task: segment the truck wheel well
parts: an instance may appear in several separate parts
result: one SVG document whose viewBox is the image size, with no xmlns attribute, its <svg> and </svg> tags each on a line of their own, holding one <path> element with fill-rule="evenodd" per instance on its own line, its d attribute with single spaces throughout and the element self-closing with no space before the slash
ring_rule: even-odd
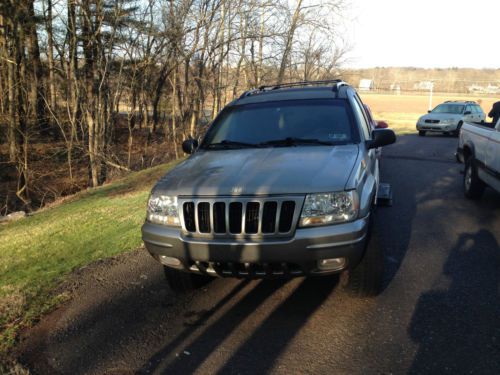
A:
<svg viewBox="0 0 500 375">
<path fill-rule="evenodd" d="M 465 161 L 471 157 L 472 155 L 472 151 L 469 147 L 465 146 L 467 147 L 464 147 L 463 151 L 464 161 Z"/>
</svg>

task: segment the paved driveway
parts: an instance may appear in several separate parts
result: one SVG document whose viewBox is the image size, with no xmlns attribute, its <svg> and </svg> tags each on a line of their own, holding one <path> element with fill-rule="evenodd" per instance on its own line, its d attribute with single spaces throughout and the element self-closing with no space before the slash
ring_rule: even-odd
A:
<svg viewBox="0 0 500 375">
<path fill-rule="evenodd" d="M 385 249 L 386 271 L 384 293 L 376 299 L 357 300 L 349 298 L 341 289 L 334 278 L 305 280 L 295 279 L 287 282 L 216 280 L 205 289 L 180 297 L 174 296 L 164 284 L 160 267 L 147 256 L 143 250 L 96 264 L 74 275 L 66 286 L 74 290 L 75 296 L 72 302 L 49 316 L 27 335 L 22 360 L 36 373 L 192 373 L 279 374 L 302 373 L 326 374 L 339 373 L 359 374 L 374 373 L 500 373 L 500 194 L 488 190 L 480 202 L 466 201 L 463 196 L 460 171 L 464 168 L 453 160 L 456 138 L 436 136 L 422 138 L 410 135 L 401 137 L 398 143 L 384 150 L 383 180 L 392 184 L 394 191 L 394 207 L 378 209 L 376 227 Z"/>
</svg>

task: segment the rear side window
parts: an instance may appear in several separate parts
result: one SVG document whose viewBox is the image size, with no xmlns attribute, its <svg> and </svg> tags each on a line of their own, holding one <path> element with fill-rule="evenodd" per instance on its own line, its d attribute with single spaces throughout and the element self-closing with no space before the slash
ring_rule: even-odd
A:
<svg viewBox="0 0 500 375">
<path fill-rule="evenodd" d="M 217 143 L 225 141 L 241 142 L 255 144 L 264 143 L 270 141 L 291 138 L 316 139 L 322 141 L 336 143 L 350 143 L 357 142 L 359 138 L 353 128 L 353 121 L 346 102 L 342 100 L 324 99 L 316 100 L 295 100 L 248 104 L 226 108 L 216 120 L 208 132 L 203 144 Z"/>
</svg>

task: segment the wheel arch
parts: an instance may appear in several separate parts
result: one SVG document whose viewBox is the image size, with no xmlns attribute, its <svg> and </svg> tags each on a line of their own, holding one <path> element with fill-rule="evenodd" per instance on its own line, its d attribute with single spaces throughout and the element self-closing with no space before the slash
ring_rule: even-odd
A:
<svg viewBox="0 0 500 375">
<path fill-rule="evenodd" d="M 468 143 L 465 143 L 463 147 L 463 158 L 464 162 L 471 157 L 474 157 L 475 153 L 474 147 L 472 144 Z"/>
</svg>

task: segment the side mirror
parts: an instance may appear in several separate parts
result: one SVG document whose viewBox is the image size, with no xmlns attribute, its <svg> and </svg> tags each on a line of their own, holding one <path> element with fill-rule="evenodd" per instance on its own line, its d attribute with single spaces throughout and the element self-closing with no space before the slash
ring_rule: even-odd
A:
<svg viewBox="0 0 500 375">
<path fill-rule="evenodd" d="M 463 113 L 465 114 L 463 115 L 471 115 L 471 111 L 467 111 Z"/>
<path fill-rule="evenodd" d="M 198 148 L 198 144 L 199 145 L 197 140 L 191 138 L 186 140 L 182 143 L 182 148 L 185 153 L 187 154 L 191 154 Z"/>
<path fill-rule="evenodd" d="M 389 127 L 390 126 L 386 123 L 388 122 L 382 121 L 378 121 L 377 124 L 376 129 L 385 129 Z"/>
<path fill-rule="evenodd" d="M 392 144 L 396 142 L 396 136 L 393 130 L 389 129 L 376 129 L 372 131 L 372 140 L 367 141 L 367 148 L 370 149 L 376 148 Z"/>
</svg>

